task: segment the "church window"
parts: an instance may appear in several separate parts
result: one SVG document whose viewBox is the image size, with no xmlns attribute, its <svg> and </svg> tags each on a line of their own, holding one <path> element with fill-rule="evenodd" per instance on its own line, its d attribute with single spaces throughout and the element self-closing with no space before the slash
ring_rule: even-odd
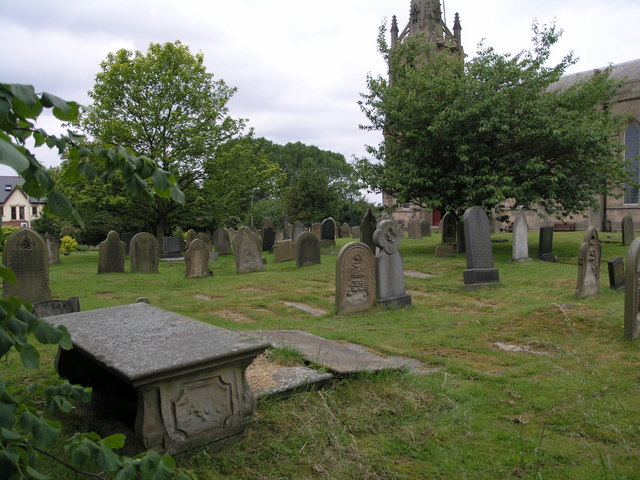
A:
<svg viewBox="0 0 640 480">
<path fill-rule="evenodd" d="M 640 127 L 634 122 L 630 124 L 625 133 L 625 160 L 630 163 L 627 166 L 627 170 L 632 181 L 640 183 Z M 639 187 L 627 183 L 625 191 L 624 200 L 624 204 L 636 204 L 640 203 Z"/>
</svg>

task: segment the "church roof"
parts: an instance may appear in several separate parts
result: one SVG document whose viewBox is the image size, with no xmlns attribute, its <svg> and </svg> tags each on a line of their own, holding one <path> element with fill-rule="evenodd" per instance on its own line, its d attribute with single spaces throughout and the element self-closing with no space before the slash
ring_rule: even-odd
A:
<svg viewBox="0 0 640 480">
<path fill-rule="evenodd" d="M 612 65 L 611 77 L 617 80 L 624 81 L 625 83 L 640 80 L 640 59 L 636 59 L 618 64 Z M 600 68 L 562 76 L 559 81 L 549 86 L 549 90 L 553 90 L 567 88 L 577 83 L 582 80 L 586 80 L 598 70 L 603 70 L 607 67 Z"/>
</svg>

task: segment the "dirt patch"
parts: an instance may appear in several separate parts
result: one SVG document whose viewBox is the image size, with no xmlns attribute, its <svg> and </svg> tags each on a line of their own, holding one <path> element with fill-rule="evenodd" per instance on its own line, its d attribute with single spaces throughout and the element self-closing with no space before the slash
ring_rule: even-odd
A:
<svg viewBox="0 0 640 480">
<path fill-rule="evenodd" d="M 238 290 L 240 291 L 247 292 L 260 293 L 264 293 L 264 291 L 262 290 L 251 287 L 245 287 L 247 288 L 242 288 Z"/>
<path fill-rule="evenodd" d="M 238 323 L 256 323 L 256 320 L 239 313 L 227 310 L 222 310 L 224 311 L 219 311 L 211 312 L 215 315 L 224 319 L 231 320 Z"/>
<path fill-rule="evenodd" d="M 111 291 L 106 291 L 104 292 L 97 292 L 96 295 L 97 296 L 101 298 L 114 298 L 115 296 L 115 292 Z"/>
<path fill-rule="evenodd" d="M 218 300 L 222 297 L 211 297 L 211 296 L 196 294 L 198 295 L 193 295 L 193 298 L 200 299 L 200 300 L 211 301 Z"/>
<path fill-rule="evenodd" d="M 247 380 L 251 389 L 256 392 L 277 386 L 279 383 L 273 380 L 273 375 L 284 366 L 269 361 L 263 353 L 257 357 L 247 369 L 246 374 Z"/>
<path fill-rule="evenodd" d="M 550 352 L 544 349 L 544 346 L 536 343 L 521 345 L 512 344 L 508 344 L 497 342 L 492 345 L 499 349 L 507 352 L 516 353 L 529 353 L 541 355 L 550 355 Z"/>
</svg>

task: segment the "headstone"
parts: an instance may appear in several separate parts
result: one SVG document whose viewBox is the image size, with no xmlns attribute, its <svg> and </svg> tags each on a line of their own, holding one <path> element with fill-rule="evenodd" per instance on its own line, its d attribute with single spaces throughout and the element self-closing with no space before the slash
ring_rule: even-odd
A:
<svg viewBox="0 0 640 480">
<path fill-rule="evenodd" d="M 276 230 L 272 227 L 266 227 L 262 229 L 262 241 L 261 250 L 267 252 L 272 251 L 276 238 Z"/>
<path fill-rule="evenodd" d="M 608 261 L 608 270 L 610 286 L 610 289 L 615 290 L 623 290 L 625 286 L 624 260 L 623 257 L 616 257 Z"/>
<path fill-rule="evenodd" d="M 296 221 L 293 225 L 293 227 L 292 240 L 295 242 L 300 234 L 307 230 L 304 224 L 300 221 Z"/>
<path fill-rule="evenodd" d="M 218 255 L 223 255 L 232 254 L 231 249 L 230 236 L 228 231 L 221 227 L 214 231 L 212 238 L 214 248 Z"/>
<path fill-rule="evenodd" d="M 359 226 L 353 226 L 351 230 L 351 236 L 354 240 L 355 239 L 359 240 L 361 235 L 361 227 Z"/>
<path fill-rule="evenodd" d="M 130 252 L 130 244 L 132 239 L 135 235 L 134 233 L 126 232 L 124 232 L 118 239 L 125 243 L 125 253 L 127 256 Z"/>
<path fill-rule="evenodd" d="M 322 225 L 322 223 L 317 222 L 312 224 L 311 231 L 319 240 L 321 239 Z"/>
<path fill-rule="evenodd" d="M 420 219 L 416 218 L 418 217 L 413 215 L 409 222 L 408 233 L 409 238 L 416 240 L 422 239 L 422 228 Z"/>
<path fill-rule="evenodd" d="M 262 221 L 262 228 L 263 230 L 267 228 L 274 228 L 275 226 L 273 220 L 269 217 L 264 217 Z"/>
<path fill-rule="evenodd" d="M 467 269 L 463 272 L 464 282 L 464 288 L 468 290 L 474 290 L 478 288 L 500 284 L 498 269 L 494 268 L 491 239 L 491 229 L 488 217 L 482 208 L 478 206 L 473 206 L 466 210 L 463 217 L 466 251 Z"/>
<path fill-rule="evenodd" d="M 441 244 L 455 244 L 457 239 L 457 235 L 458 219 L 456 215 L 451 212 L 447 212 L 442 218 L 440 223 L 441 239 Z"/>
<path fill-rule="evenodd" d="M 640 276 L 640 238 L 636 238 L 632 242 L 627 254 L 625 277 L 624 332 L 624 338 L 627 340 L 633 340 L 640 336 L 640 284 L 639 280 Z"/>
<path fill-rule="evenodd" d="M 383 221 L 374 232 L 374 243 L 378 248 L 375 260 L 376 297 L 379 305 L 384 308 L 406 307 L 411 305 L 411 296 L 406 293 L 404 282 L 403 256 L 397 251 L 402 239 L 402 233 L 394 221 Z"/>
<path fill-rule="evenodd" d="M 610 219 L 605 219 L 603 223 L 603 232 L 612 232 L 612 223 Z"/>
<path fill-rule="evenodd" d="M 539 238 L 538 257 L 542 260 L 548 262 L 554 262 L 557 260 L 556 256 L 552 253 L 553 247 L 553 226 L 546 226 L 540 228 Z"/>
<path fill-rule="evenodd" d="M 369 208 L 361 223 L 360 227 L 360 238 L 361 242 L 367 245 L 371 250 L 373 255 L 375 251 L 375 245 L 373 242 L 373 235 L 377 225 L 375 218 L 370 208 Z"/>
<path fill-rule="evenodd" d="M 48 264 L 60 264 L 59 251 L 60 245 L 60 241 L 54 236 L 47 232 L 44 236 L 44 241 L 47 249 L 48 259 Z"/>
<path fill-rule="evenodd" d="M 296 267 L 304 267 L 321 263 L 320 248 L 320 241 L 312 232 L 303 232 L 298 238 L 295 243 L 295 249 Z"/>
<path fill-rule="evenodd" d="M 336 288 L 335 301 L 337 314 L 344 315 L 368 310 L 375 305 L 375 293 L 374 260 L 370 249 L 361 242 L 352 242 L 342 247 L 338 255 L 336 266 Z"/>
<path fill-rule="evenodd" d="M 49 300 L 38 302 L 33 304 L 33 314 L 40 318 L 48 317 L 62 314 L 78 312 L 80 311 L 79 297 L 71 297 L 66 300 Z"/>
<path fill-rule="evenodd" d="M 466 237 L 464 233 L 464 222 L 461 220 L 459 220 L 456 229 L 456 253 L 466 253 Z"/>
<path fill-rule="evenodd" d="M 29 228 L 21 228 L 10 235 L 5 242 L 3 253 L 3 265 L 12 270 L 16 278 L 16 283 L 3 279 L 3 298 L 18 297 L 24 301 L 32 303 L 48 300 L 51 296 L 48 274 L 48 256 L 45 243 L 38 233 Z"/>
<path fill-rule="evenodd" d="M 264 271 L 264 266 L 260 252 L 258 236 L 247 227 L 243 226 L 238 231 L 233 243 L 233 248 L 235 257 L 236 269 L 237 274 L 244 274 L 257 271 Z"/>
<path fill-rule="evenodd" d="M 632 218 L 629 214 L 623 218 L 622 223 L 622 237 L 624 246 L 630 246 L 634 238 L 634 227 Z"/>
<path fill-rule="evenodd" d="M 513 232 L 512 236 L 513 240 L 512 249 L 512 260 L 515 262 L 530 261 L 528 247 L 528 226 L 526 217 L 523 211 L 519 210 L 513 224 Z"/>
<path fill-rule="evenodd" d="M 351 228 L 349 224 L 345 222 L 344 221 L 340 228 L 340 237 L 343 238 L 349 238 L 351 235 Z"/>
<path fill-rule="evenodd" d="M 188 248 L 190 244 L 196 237 L 196 233 L 193 229 L 189 229 L 186 234 L 185 241 L 185 248 Z"/>
<path fill-rule="evenodd" d="M 158 254 L 159 249 L 157 240 L 155 236 L 147 232 L 140 232 L 133 237 L 130 248 L 130 272 L 147 274 L 152 273 L 158 273 L 158 265 L 159 261 Z"/>
<path fill-rule="evenodd" d="M 331 240 L 335 242 L 335 233 L 336 235 L 335 223 L 332 218 L 328 218 L 322 222 L 321 235 L 320 240 Z"/>
<path fill-rule="evenodd" d="M 293 239 L 293 224 L 292 224 L 288 221 L 284 223 L 284 239 Z"/>
<path fill-rule="evenodd" d="M 98 274 L 107 273 L 124 273 L 126 246 L 125 242 L 121 241 L 118 232 L 112 231 L 108 233 L 106 240 L 100 243 L 98 247 L 99 252 L 98 259 Z"/>
<path fill-rule="evenodd" d="M 191 243 L 184 256 L 185 258 L 185 278 L 199 278 L 213 275 L 212 274 L 208 267 L 209 263 L 209 252 L 204 242 L 196 238 Z"/>
<path fill-rule="evenodd" d="M 435 252 L 435 258 L 454 258 L 456 253 L 455 249 L 455 245 L 447 244 L 445 245 L 436 245 Z"/>
<path fill-rule="evenodd" d="M 276 227 L 275 234 L 275 242 L 286 239 L 285 238 L 285 234 L 283 228 L 279 227 Z"/>
<path fill-rule="evenodd" d="M 281 262 L 286 261 L 293 260 L 295 255 L 294 243 L 293 240 L 287 239 L 286 240 L 282 240 L 275 243 L 273 249 L 276 262 Z"/>
<path fill-rule="evenodd" d="M 585 232 L 582 243 L 579 248 L 578 261 L 578 275 L 575 294 L 576 298 L 584 298 L 595 295 L 599 293 L 601 247 L 599 240 L 597 231 L 595 227 L 589 227 Z"/>
<path fill-rule="evenodd" d="M 207 252 L 211 251 L 212 245 L 212 240 L 210 235 L 204 232 L 198 232 L 195 238 L 196 238 L 202 241 L 205 246 L 205 248 Z"/>
<path fill-rule="evenodd" d="M 421 233 L 423 237 L 431 237 L 431 222 L 424 219 L 420 221 L 421 227 Z"/>
<path fill-rule="evenodd" d="M 163 238 L 163 256 L 166 258 L 176 258 L 181 257 L 184 251 L 184 240 L 180 237 L 169 236 Z"/>
</svg>

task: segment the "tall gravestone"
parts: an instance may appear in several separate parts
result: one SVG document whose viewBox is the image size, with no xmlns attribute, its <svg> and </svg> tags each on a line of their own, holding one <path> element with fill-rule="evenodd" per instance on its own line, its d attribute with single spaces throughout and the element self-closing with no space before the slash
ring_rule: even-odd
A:
<svg viewBox="0 0 640 480">
<path fill-rule="evenodd" d="M 195 238 L 191 243 L 185 254 L 185 278 L 199 278 L 213 275 L 212 274 L 208 267 L 209 263 L 209 251 L 206 244 L 199 239 Z"/>
<path fill-rule="evenodd" d="M 322 223 L 318 222 L 314 222 L 311 227 L 311 231 L 319 240 L 321 239 L 322 227 Z"/>
<path fill-rule="evenodd" d="M 599 293 L 601 246 L 599 240 L 597 231 L 595 227 L 589 227 L 585 232 L 582 243 L 579 248 L 578 261 L 578 274 L 575 295 L 578 298 L 584 298 L 595 295 Z"/>
<path fill-rule="evenodd" d="M 431 237 L 431 222 L 424 219 L 420 221 L 421 227 L 421 233 L 423 237 Z"/>
<path fill-rule="evenodd" d="M 121 241 L 118 233 L 114 231 L 109 232 L 105 241 L 101 242 L 98 247 L 99 254 L 98 257 L 98 274 L 107 273 L 123 273 L 124 271 L 126 248 L 125 242 Z"/>
<path fill-rule="evenodd" d="M 634 228 L 633 221 L 631 216 L 628 215 L 623 218 L 622 223 L 622 237 L 624 246 L 629 246 L 633 242 L 634 236 Z"/>
<path fill-rule="evenodd" d="M 336 291 L 335 298 L 336 310 L 339 315 L 354 313 L 367 310 L 373 307 L 375 303 L 375 291 L 374 260 L 370 249 L 361 242 L 352 242 L 342 247 L 338 255 L 336 266 Z"/>
<path fill-rule="evenodd" d="M 523 211 L 519 210 L 513 224 L 512 260 L 515 262 L 530 261 L 528 246 L 528 225 L 526 217 Z"/>
<path fill-rule="evenodd" d="M 375 262 L 376 296 L 379 305 L 384 308 L 405 307 L 411 305 L 411 296 L 406 293 L 404 282 L 403 258 L 398 249 L 402 239 L 402 233 L 394 221 L 383 221 L 374 232 L 374 244 L 378 247 Z"/>
<path fill-rule="evenodd" d="M 258 236 L 247 227 L 244 226 L 239 229 L 233 242 L 233 248 L 235 257 L 236 269 L 237 274 L 244 274 L 257 271 L 264 271 L 264 265 L 260 252 Z"/>
<path fill-rule="evenodd" d="M 331 246 L 335 246 L 335 240 L 336 226 L 335 221 L 331 218 L 327 218 L 322 222 L 321 235 L 320 239 L 321 241 L 321 247 L 325 248 Z"/>
<path fill-rule="evenodd" d="M 481 287 L 500 285 L 499 272 L 494 266 L 491 239 L 491 229 L 488 217 L 482 208 L 478 206 L 473 206 L 466 210 L 463 217 L 466 251 L 467 269 L 463 272 L 464 286 L 465 290 L 474 290 Z"/>
<path fill-rule="evenodd" d="M 549 262 L 556 262 L 556 257 L 553 253 L 553 240 L 554 226 L 546 226 L 540 228 L 539 235 L 538 258 L 544 261 Z"/>
<path fill-rule="evenodd" d="M 130 272 L 147 274 L 154 273 L 158 273 L 159 255 L 159 249 L 158 242 L 155 236 L 147 232 L 141 232 L 132 237 L 130 249 Z"/>
<path fill-rule="evenodd" d="M 296 267 L 304 267 L 321 263 L 320 246 L 320 241 L 312 232 L 303 232 L 298 238 L 295 243 L 295 251 Z"/>
<path fill-rule="evenodd" d="M 3 279 L 3 298 L 18 297 L 22 300 L 32 303 L 48 300 L 51 296 L 49 285 L 48 270 L 49 266 L 46 245 L 38 233 L 29 228 L 21 228 L 10 235 L 5 242 L 3 253 L 3 265 L 12 270 L 16 278 L 16 283 Z"/>
<path fill-rule="evenodd" d="M 444 244 L 452 244 L 456 243 L 457 239 L 458 218 L 455 214 L 451 212 L 447 212 L 442 218 L 440 223 L 441 243 Z"/>
<path fill-rule="evenodd" d="M 292 239 L 295 242 L 300 234 L 306 231 L 306 228 L 303 222 L 299 221 L 297 221 L 293 224 L 293 228 Z"/>
<path fill-rule="evenodd" d="M 360 238 L 361 242 L 365 244 L 369 247 L 373 254 L 375 251 L 375 245 L 373 242 L 373 235 L 377 226 L 376 220 L 370 208 L 369 208 L 361 223 L 360 228 Z"/>
<path fill-rule="evenodd" d="M 610 289 L 615 290 L 623 290 L 625 287 L 625 278 L 624 261 L 623 257 L 616 257 L 608 260 L 608 270 L 610 286 Z"/>
<path fill-rule="evenodd" d="M 464 231 L 464 222 L 460 219 L 457 224 L 456 231 L 456 253 L 466 253 L 466 237 Z"/>
<path fill-rule="evenodd" d="M 214 231 L 212 238 L 213 245 L 218 255 L 224 255 L 231 254 L 231 249 L 230 236 L 227 230 L 221 227 Z"/>
<path fill-rule="evenodd" d="M 49 264 L 60 264 L 59 252 L 60 246 L 60 241 L 54 236 L 47 232 L 45 234 L 43 239 L 45 243 L 47 251 Z"/>
<path fill-rule="evenodd" d="M 627 254 L 627 264 L 625 274 L 625 293 L 624 316 L 624 338 L 627 340 L 633 340 L 640 336 L 640 284 L 639 280 L 640 276 L 640 238 L 635 238 L 631 244 Z"/>
<path fill-rule="evenodd" d="M 415 215 L 410 218 L 408 229 L 408 236 L 410 239 L 417 240 L 422 239 L 422 230 L 421 221 Z"/>
</svg>

